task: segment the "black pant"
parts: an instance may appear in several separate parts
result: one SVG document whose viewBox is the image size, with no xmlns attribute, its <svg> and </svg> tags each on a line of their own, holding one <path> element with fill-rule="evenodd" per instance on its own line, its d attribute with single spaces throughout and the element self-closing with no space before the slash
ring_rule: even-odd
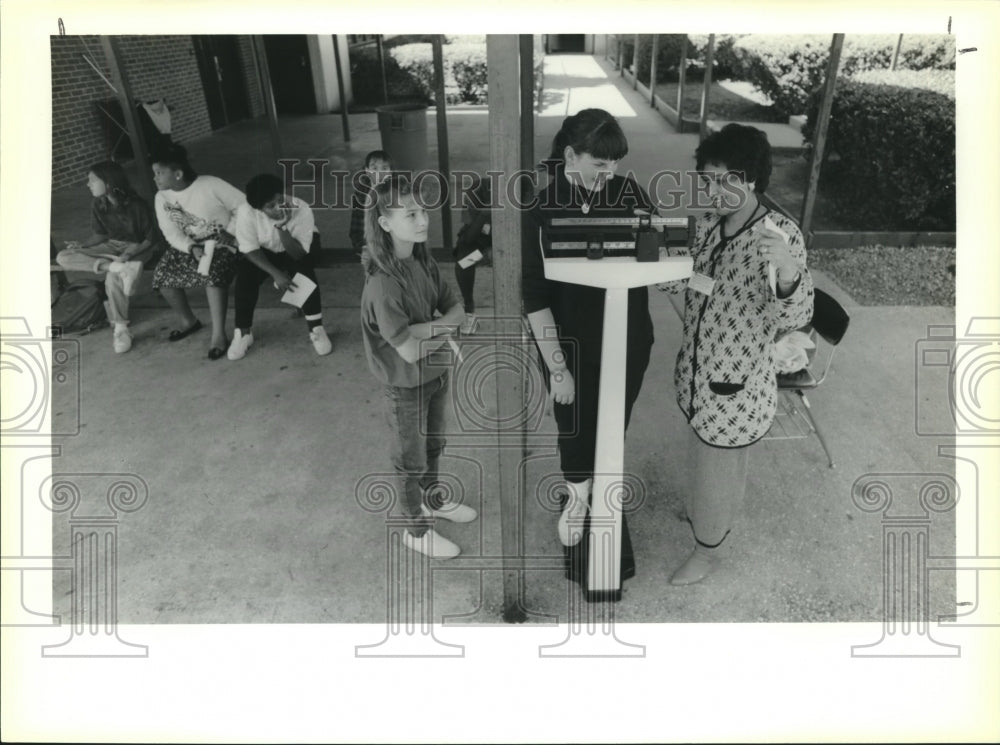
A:
<svg viewBox="0 0 1000 745">
<path fill-rule="evenodd" d="M 246 330 L 252 326 L 253 314 L 258 298 L 260 285 L 271 276 L 243 255 L 238 263 L 235 287 L 235 327 Z M 261 248 L 264 255 L 270 263 L 291 277 L 296 273 L 300 273 L 315 282 L 317 286 L 306 300 L 302 308 L 306 317 L 321 314 L 321 304 L 320 291 L 314 268 L 314 259 L 311 251 L 298 261 L 293 260 L 288 253 L 275 253 Z"/>
<path fill-rule="evenodd" d="M 593 477 L 597 432 L 597 422 L 600 380 L 600 359 L 579 359 L 573 353 L 567 353 L 567 366 L 574 379 L 575 391 L 574 403 L 567 405 L 555 403 L 553 409 L 559 433 L 558 442 L 562 470 L 566 479 L 577 483 Z M 625 426 L 627 430 L 632 409 L 641 389 L 645 371 L 649 363 L 651 344 L 647 342 L 635 342 L 629 339 L 626 360 L 625 401 Z"/>
<path fill-rule="evenodd" d="M 463 299 L 464 311 L 471 314 L 475 312 L 474 289 L 476 270 L 476 263 L 466 268 L 462 268 L 456 260 L 455 265 L 455 277 Z"/>
</svg>

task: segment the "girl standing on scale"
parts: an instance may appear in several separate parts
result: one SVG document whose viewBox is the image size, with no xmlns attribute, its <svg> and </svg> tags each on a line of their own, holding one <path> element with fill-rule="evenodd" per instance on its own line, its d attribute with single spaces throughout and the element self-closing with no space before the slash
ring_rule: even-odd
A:
<svg viewBox="0 0 1000 745">
<path fill-rule="evenodd" d="M 560 463 L 568 494 L 558 525 L 559 540 L 569 549 L 581 541 L 589 505 L 595 457 L 605 289 L 546 280 L 540 240 L 525 243 L 522 253 L 522 286 L 524 309 L 547 372 L 557 426 Z M 542 191 L 531 214 L 533 235 L 540 235 L 541 227 L 548 219 L 569 217 L 634 216 L 637 210 L 653 213 L 651 199 L 633 179 L 614 175 L 620 161 L 628 152 L 628 143 L 616 119 L 603 109 L 586 109 L 566 119 L 554 140 L 549 162 L 555 165 L 549 185 Z M 648 308 L 648 291 L 645 286 L 629 290 L 625 384 L 625 422 L 627 427 L 632 407 L 640 391 L 653 340 L 653 327 Z M 627 526 L 623 515 L 622 578 L 635 575 Z M 570 578 L 579 582 L 585 572 L 581 552 L 567 551 Z"/>
</svg>

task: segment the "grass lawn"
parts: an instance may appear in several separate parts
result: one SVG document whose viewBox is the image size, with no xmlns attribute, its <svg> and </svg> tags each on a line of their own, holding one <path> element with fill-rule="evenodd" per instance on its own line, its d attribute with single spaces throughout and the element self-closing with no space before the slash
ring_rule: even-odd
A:
<svg viewBox="0 0 1000 745">
<path fill-rule="evenodd" d="M 737 92 L 741 86 L 734 85 L 727 81 L 713 81 L 709 96 L 709 118 L 713 119 L 752 122 L 786 122 L 787 118 L 776 113 L 772 107 Z M 682 115 L 697 118 L 700 114 L 701 98 L 703 85 L 698 76 L 690 76 L 686 77 Z M 676 106 L 678 84 L 674 81 L 657 84 L 656 93 L 671 106 Z"/>
</svg>

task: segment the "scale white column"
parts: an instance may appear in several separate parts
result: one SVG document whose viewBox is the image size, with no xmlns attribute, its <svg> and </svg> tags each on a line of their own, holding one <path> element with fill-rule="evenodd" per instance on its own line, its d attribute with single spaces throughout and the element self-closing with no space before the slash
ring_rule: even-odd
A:
<svg viewBox="0 0 1000 745">
<path fill-rule="evenodd" d="M 544 259 L 544 271 L 547 279 L 569 283 L 606 288 L 605 300 L 595 468 L 591 514 L 591 535 L 583 538 L 590 541 L 587 588 L 590 593 L 616 595 L 620 590 L 622 527 L 620 491 L 623 487 L 626 359 L 627 346 L 628 292 L 630 288 L 688 278 L 692 270 L 692 259 L 685 257 L 662 258 L 657 262 L 639 262 L 629 257 L 608 257 L 598 260 L 579 258 Z"/>
</svg>

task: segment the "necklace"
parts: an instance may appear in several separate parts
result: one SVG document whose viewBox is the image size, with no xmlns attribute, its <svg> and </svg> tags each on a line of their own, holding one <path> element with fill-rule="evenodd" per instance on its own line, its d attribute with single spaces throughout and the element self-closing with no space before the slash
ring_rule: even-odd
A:
<svg viewBox="0 0 1000 745">
<path fill-rule="evenodd" d="M 600 193 L 599 189 L 588 193 L 590 197 L 581 196 L 582 203 L 581 208 L 582 213 L 585 215 L 589 214 L 590 210 Z M 573 184 L 580 190 L 582 194 L 587 194 L 589 191 L 577 184 Z"/>
</svg>

